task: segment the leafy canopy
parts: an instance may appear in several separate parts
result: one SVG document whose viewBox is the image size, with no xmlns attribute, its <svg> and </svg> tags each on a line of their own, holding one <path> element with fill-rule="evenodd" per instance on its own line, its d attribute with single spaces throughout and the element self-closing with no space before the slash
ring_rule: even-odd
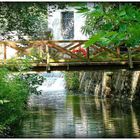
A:
<svg viewBox="0 0 140 140">
<path fill-rule="evenodd" d="M 30 35 L 34 33 L 39 32 L 46 30 L 47 30 L 47 4 L 45 3 L 39 3 L 31 2 L 33 3 L 27 2 L 28 3 L 23 2 L 15 3 L 5 2 L 1 2 L 0 5 L 0 34 L 4 36 L 8 32 L 14 31 L 19 32 L 19 35 L 21 35 L 21 33 L 25 34 Z"/>
<path fill-rule="evenodd" d="M 7 23 L 7 29 L 8 31 L 12 30 L 20 30 L 25 31 L 27 32 L 32 31 L 32 26 L 35 26 L 35 24 L 34 22 L 39 20 L 42 17 L 46 15 L 46 19 L 47 17 L 47 5 L 46 5 L 42 3 L 26 3 L 22 2 L 20 3 L 0 3 L 0 13 L 1 19 L 3 19 L 3 21 L 5 17 L 5 23 L 6 21 Z M 1 20 L 1 24 L 2 26 L 2 22 Z"/>
<path fill-rule="evenodd" d="M 113 47 L 117 46 L 124 45 L 128 47 L 134 47 L 140 43 L 140 9 L 130 3 L 118 4 L 119 3 L 109 4 L 105 3 L 100 4 L 98 3 L 97 5 L 92 8 L 83 7 L 79 9 L 79 12 L 82 12 L 83 14 L 86 18 L 85 24 L 82 28 L 82 32 L 90 37 L 89 41 L 86 42 L 86 47 L 88 47 L 92 45 L 93 44 L 97 43 L 103 46 L 113 46 Z"/>
</svg>

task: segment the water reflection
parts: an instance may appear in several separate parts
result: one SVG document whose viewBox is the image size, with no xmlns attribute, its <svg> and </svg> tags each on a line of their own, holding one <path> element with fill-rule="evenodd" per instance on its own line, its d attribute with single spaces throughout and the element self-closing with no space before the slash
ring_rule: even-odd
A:
<svg viewBox="0 0 140 140">
<path fill-rule="evenodd" d="M 137 109 L 132 107 L 128 105 L 124 106 L 113 104 L 108 100 L 103 100 L 97 99 L 91 96 L 85 96 L 81 95 L 77 96 L 67 95 L 66 97 L 66 93 L 61 91 L 62 92 L 56 92 L 54 93 L 50 92 L 44 93 L 44 96 L 34 96 L 29 108 L 29 117 L 24 120 L 22 125 L 15 137 L 140 137 L 140 114 Z"/>
<path fill-rule="evenodd" d="M 56 72 L 54 73 L 45 75 L 47 78 L 43 85 L 38 88 L 43 91 L 41 95 L 31 95 L 29 102 L 28 117 L 26 117 L 20 127 L 15 130 L 16 134 L 14 134 L 14 137 L 28 137 L 44 138 L 51 137 L 56 138 L 54 137 L 60 138 L 65 137 L 86 137 L 84 138 L 93 137 L 103 137 L 101 138 L 108 137 L 140 137 L 140 111 L 139 113 L 140 104 L 134 107 L 131 105 L 124 105 L 112 103 L 110 100 L 105 100 L 96 98 L 92 96 L 84 95 L 77 95 L 76 93 L 68 94 L 65 88 L 65 84 L 64 75 L 61 73 Z"/>
</svg>

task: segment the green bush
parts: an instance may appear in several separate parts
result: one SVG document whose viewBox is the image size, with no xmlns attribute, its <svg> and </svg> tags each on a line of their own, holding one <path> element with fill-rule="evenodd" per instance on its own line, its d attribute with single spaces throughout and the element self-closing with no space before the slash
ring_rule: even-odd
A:
<svg viewBox="0 0 140 140">
<path fill-rule="evenodd" d="M 79 82 L 80 84 L 79 79 L 79 72 L 65 72 L 65 76 L 67 88 L 70 90 L 78 90 L 79 88 Z"/>
<path fill-rule="evenodd" d="M 18 121 L 22 119 L 20 118 L 24 115 L 27 103 L 28 97 L 30 93 L 34 93 L 38 92 L 36 90 L 37 86 L 34 85 L 39 84 L 40 84 L 43 82 L 43 78 L 37 77 L 37 75 L 27 75 L 17 74 L 15 75 L 11 73 L 6 69 L 0 69 L 0 117 L 0 135 L 3 136 L 5 130 L 7 131 L 8 128 L 13 125 Z"/>
</svg>

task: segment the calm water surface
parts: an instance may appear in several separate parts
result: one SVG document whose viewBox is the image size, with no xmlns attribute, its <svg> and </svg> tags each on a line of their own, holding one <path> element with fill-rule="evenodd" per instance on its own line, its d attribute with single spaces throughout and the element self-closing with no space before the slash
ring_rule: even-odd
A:
<svg viewBox="0 0 140 140">
<path fill-rule="evenodd" d="M 77 95 L 69 95 L 66 90 L 60 88 L 60 84 L 63 79 L 59 79 L 59 81 L 54 84 L 59 87 L 52 91 L 51 86 L 49 91 L 44 90 L 40 96 L 34 95 L 30 96 L 28 112 L 30 114 L 23 121 L 23 122 L 18 129 L 14 137 L 26 137 L 31 138 L 29 137 L 44 138 L 51 137 L 55 138 L 70 137 L 101 137 L 101 138 L 106 137 L 140 137 L 140 105 L 133 107 L 129 105 L 124 106 L 116 104 L 113 104 L 108 100 L 95 99 L 93 96 Z M 44 82 L 44 88 L 46 86 Z"/>
</svg>

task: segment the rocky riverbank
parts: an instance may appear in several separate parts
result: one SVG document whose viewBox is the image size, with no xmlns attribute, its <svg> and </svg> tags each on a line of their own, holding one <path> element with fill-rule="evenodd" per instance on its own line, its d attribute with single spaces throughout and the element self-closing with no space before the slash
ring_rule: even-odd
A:
<svg viewBox="0 0 140 140">
<path fill-rule="evenodd" d="M 105 98 L 108 97 L 112 98 L 115 100 L 123 100 L 132 101 L 136 99 L 140 98 L 140 71 L 133 71 L 121 70 L 117 70 L 119 71 L 107 72 L 103 71 L 93 72 L 81 72 L 79 78 L 80 83 L 79 88 L 80 90 L 85 92 L 87 94 L 93 94 L 93 95 Z"/>
<path fill-rule="evenodd" d="M 135 71 L 121 70 L 118 70 L 114 71 L 107 71 L 109 72 L 103 71 L 94 71 L 80 72 L 75 76 L 79 75 L 79 87 L 77 86 L 75 87 L 80 88 L 78 89 L 86 94 L 91 94 L 97 97 L 107 98 L 111 98 L 115 101 L 116 100 L 122 101 L 131 102 L 137 99 L 140 99 L 140 71 Z M 71 73 L 71 80 L 73 79 Z M 74 77 L 74 74 L 73 75 Z M 75 78 L 74 79 L 75 81 Z"/>
</svg>

